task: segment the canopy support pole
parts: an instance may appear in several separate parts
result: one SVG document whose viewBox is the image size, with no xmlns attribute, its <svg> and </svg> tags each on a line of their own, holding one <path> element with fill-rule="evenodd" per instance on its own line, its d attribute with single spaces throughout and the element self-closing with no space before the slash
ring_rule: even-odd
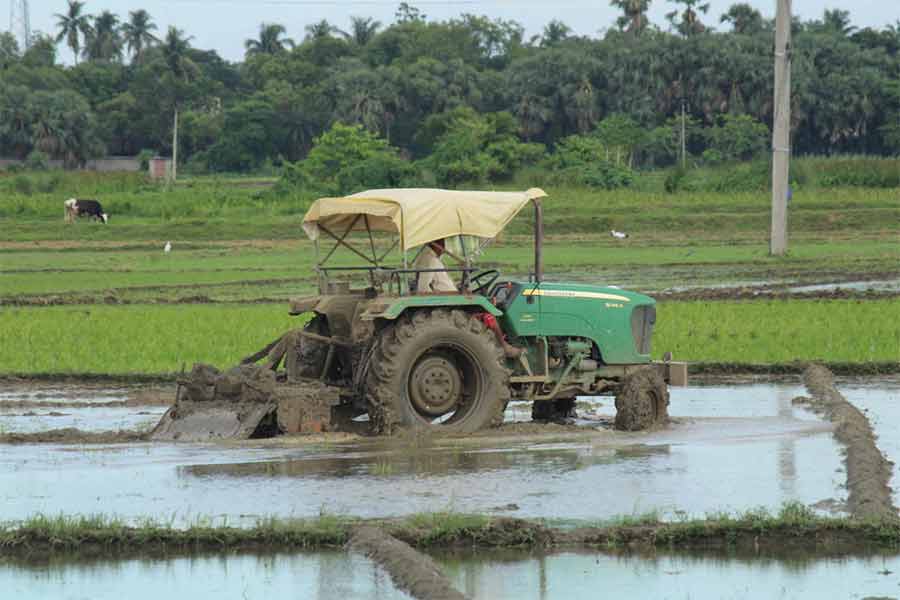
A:
<svg viewBox="0 0 900 600">
<path fill-rule="evenodd" d="M 544 231 L 542 206 L 539 199 L 536 198 L 532 200 L 534 205 L 535 211 L 534 233 L 535 237 L 534 244 L 534 254 L 535 283 L 540 284 L 543 279 L 543 243 Z"/>
</svg>

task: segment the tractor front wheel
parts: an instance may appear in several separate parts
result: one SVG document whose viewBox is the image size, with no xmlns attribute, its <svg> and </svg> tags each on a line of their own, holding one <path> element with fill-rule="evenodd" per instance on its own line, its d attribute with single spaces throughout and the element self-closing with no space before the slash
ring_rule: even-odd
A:
<svg viewBox="0 0 900 600">
<path fill-rule="evenodd" d="M 370 418 L 376 431 L 387 434 L 397 427 L 459 433 L 467 433 L 502 424 L 504 410 L 510 397 L 508 382 L 509 374 L 505 366 L 504 356 L 495 336 L 474 316 L 459 310 L 436 309 L 431 311 L 423 310 L 402 317 L 381 331 L 367 376 L 367 395 Z"/>
<path fill-rule="evenodd" d="M 652 368 L 644 368 L 626 376 L 615 400 L 616 413 L 615 426 L 616 430 L 631 431 L 638 431 L 650 428 L 668 420 L 669 393 L 666 383 L 658 371 Z"/>
</svg>

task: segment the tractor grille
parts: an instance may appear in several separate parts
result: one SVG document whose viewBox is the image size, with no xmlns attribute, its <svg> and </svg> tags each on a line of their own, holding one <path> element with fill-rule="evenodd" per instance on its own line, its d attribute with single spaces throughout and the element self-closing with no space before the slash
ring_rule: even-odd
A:
<svg viewBox="0 0 900 600">
<path fill-rule="evenodd" d="M 632 312 L 631 319 L 632 332 L 636 353 L 645 355 L 650 353 L 652 333 L 656 318 L 656 311 L 655 306 L 649 305 L 636 307 Z"/>
</svg>

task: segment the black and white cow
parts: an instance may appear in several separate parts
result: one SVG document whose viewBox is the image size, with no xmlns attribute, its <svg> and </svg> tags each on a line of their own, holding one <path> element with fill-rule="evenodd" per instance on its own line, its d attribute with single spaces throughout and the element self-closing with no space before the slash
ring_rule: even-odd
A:
<svg viewBox="0 0 900 600">
<path fill-rule="evenodd" d="M 65 210 L 65 216 L 66 222 L 73 223 L 76 217 L 87 217 L 101 220 L 104 224 L 108 224 L 108 215 L 104 212 L 101 204 L 95 200 L 88 200 L 72 198 L 64 202 Z"/>
</svg>

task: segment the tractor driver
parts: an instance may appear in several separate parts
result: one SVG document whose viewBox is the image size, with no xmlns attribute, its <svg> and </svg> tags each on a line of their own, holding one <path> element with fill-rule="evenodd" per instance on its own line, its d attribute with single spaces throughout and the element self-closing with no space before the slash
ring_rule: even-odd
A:
<svg viewBox="0 0 900 600">
<path fill-rule="evenodd" d="M 458 290 L 452 279 L 449 275 L 441 258 L 445 250 L 445 239 L 439 239 L 425 245 L 413 265 L 413 269 L 421 269 L 426 271 L 418 273 L 417 293 L 436 293 L 457 292 Z"/>
</svg>

